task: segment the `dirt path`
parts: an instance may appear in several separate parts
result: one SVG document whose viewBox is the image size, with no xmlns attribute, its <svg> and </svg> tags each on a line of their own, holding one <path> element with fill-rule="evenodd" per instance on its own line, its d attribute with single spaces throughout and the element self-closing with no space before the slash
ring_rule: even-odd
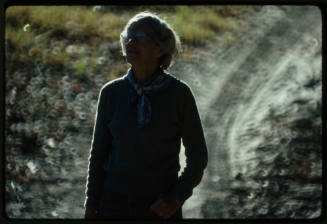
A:
<svg viewBox="0 0 327 224">
<path fill-rule="evenodd" d="M 277 82 L 289 82 L 288 68 L 292 65 L 298 68 L 299 75 L 303 73 L 304 63 L 310 63 L 304 55 L 315 57 L 321 45 L 321 24 L 320 13 L 317 8 L 296 6 L 289 7 L 283 6 L 265 6 L 244 20 L 243 28 L 248 29 L 239 38 L 237 44 L 226 49 L 218 37 L 215 43 L 211 44 L 203 51 L 199 52 L 199 57 L 191 64 L 187 62 L 177 61 L 174 67 L 179 74 L 185 74 L 182 78 L 191 85 L 196 98 L 203 123 L 209 154 L 209 164 L 207 168 L 201 185 L 195 189 L 194 194 L 186 203 L 184 209 L 184 217 L 189 218 L 228 218 L 228 205 L 224 204 L 224 199 L 228 194 L 230 183 L 237 173 L 244 168 L 245 164 L 242 164 L 242 159 L 249 155 L 237 145 L 234 140 L 245 121 L 254 120 L 254 115 L 259 104 L 264 104 L 268 105 L 267 100 L 272 92 L 268 91 Z M 308 65 L 315 69 L 319 68 L 319 63 Z M 299 58 L 302 63 L 296 63 Z M 246 143 L 251 144 L 251 139 Z"/>
</svg>

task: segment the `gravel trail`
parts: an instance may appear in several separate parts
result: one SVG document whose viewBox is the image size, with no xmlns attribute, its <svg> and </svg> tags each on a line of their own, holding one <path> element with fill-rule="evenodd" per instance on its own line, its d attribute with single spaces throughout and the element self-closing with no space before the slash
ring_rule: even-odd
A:
<svg viewBox="0 0 327 224">
<path fill-rule="evenodd" d="M 200 52 L 194 63 L 177 61 L 174 67 L 179 74 L 186 74 L 181 78 L 191 85 L 197 101 L 209 150 L 209 163 L 200 186 L 195 189 L 194 194 L 186 203 L 184 209 L 184 217 L 189 218 L 230 218 L 227 211 L 230 207 L 223 201 L 229 193 L 231 182 L 239 172 L 247 166 L 255 165 L 245 161 L 255 158 L 255 154 L 247 149 L 255 147 L 261 141 L 258 136 L 254 136 L 241 144 L 237 139 L 242 135 L 242 131 L 247 130 L 244 126 L 261 126 L 257 123 L 259 118 L 266 116 L 266 112 L 273 107 L 274 100 L 271 96 L 287 90 L 292 85 L 301 81 L 301 77 L 307 77 L 312 70 L 319 72 L 321 68 L 321 23 L 320 12 L 318 8 L 309 6 L 264 6 L 243 20 L 243 29 L 248 30 L 240 35 L 236 44 L 226 49 L 219 38 Z M 286 96 L 296 98 L 295 94 Z M 290 69 L 294 69 L 295 73 L 290 73 Z"/>
</svg>

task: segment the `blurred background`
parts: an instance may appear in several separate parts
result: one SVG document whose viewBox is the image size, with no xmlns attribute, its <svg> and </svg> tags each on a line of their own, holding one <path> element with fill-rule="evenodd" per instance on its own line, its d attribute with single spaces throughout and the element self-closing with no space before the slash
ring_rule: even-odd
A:
<svg viewBox="0 0 327 224">
<path fill-rule="evenodd" d="M 138 12 L 147 10 L 156 13 L 172 25 L 181 38 L 183 51 L 167 71 L 189 83 L 195 95 L 209 151 L 209 163 L 200 185 L 194 189 L 194 195 L 183 205 L 184 218 L 224 219 L 269 218 L 313 219 L 320 216 L 322 207 L 321 101 L 322 69 L 321 63 L 322 23 L 319 8 L 311 6 L 217 6 L 197 6 L 157 5 L 153 6 L 11 6 L 6 10 L 5 23 L 5 210 L 8 217 L 22 219 L 36 218 L 57 219 L 83 219 L 84 211 L 83 205 L 89 153 L 99 90 L 107 82 L 125 74 L 129 66 L 121 55 L 119 35 L 127 21 Z M 181 152 L 181 166 L 185 165 L 184 147 Z"/>
</svg>

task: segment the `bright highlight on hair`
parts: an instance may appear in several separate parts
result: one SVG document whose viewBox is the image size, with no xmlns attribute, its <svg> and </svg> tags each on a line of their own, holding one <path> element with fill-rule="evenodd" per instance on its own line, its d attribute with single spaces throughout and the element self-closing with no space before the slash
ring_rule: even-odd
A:
<svg viewBox="0 0 327 224">
<path fill-rule="evenodd" d="M 151 30 L 151 36 L 158 45 L 163 50 L 164 54 L 160 59 L 159 63 L 160 63 L 161 68 L 166 69 L 170 66 L 173 58 L 177 56 L 180 51 L 181 47 L 181 43 L 179 37 L 176 33 L 166 21 L 160 18 L 156 15 L 152 13 L 146 11 L 137 14 L 132 18 L 131 18 L 122 31 L 120 40 L 122 51 L 123 56 L 126 56 L 126 52 L 124 40 L 122 37 L 127 36 L 130 31 L 137 26 L 143 25 Z"/>
</svg>

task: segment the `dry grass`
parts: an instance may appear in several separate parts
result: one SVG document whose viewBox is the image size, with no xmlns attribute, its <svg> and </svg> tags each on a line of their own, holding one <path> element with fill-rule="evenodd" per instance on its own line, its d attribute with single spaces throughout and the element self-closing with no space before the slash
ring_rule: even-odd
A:
<svg viewBox="0 0 327 224">
<path fill-rule="evenodd" d="M 236 21 L 233 17 L 243 12 L 248 7 L 240 6 L 135 6 L 131 7 L 123 6 L 107 8 L 105 11 L 93 11 L 92 7 L 82 6 L 11 6 L 6 11 L 6 17 L 5 39 L 7 44 L 13 49 L 10 53 L 12 57 L 29 62 L 35 59 L 39 59 L 43 63 L 60 65 L 64 63 L 70 56 L 64 51 L 55 54 L 45 55 L 41 53 L 48 49 L 52 39 L 64 39 L 70 42 L 77 42 L 85 44 L 95 49 L 104 41 L 117 41 L 124 26 L 130 18 L 138 12 L 148 10 L 153 12 L 166 19 L 172 26 L 180 36 L 183 44 L 187 46 L 197 46 L 202 44 L 211 39 L 221 31 L 225 30 L 235 32 L 239 29 Z M 94 53 L 81 55 L 74 65 L 75 70 L 77 74 L 83 74 L 86 68 L 85 61 L 94 61 L 93 57 L 99 55 Z M 36 38 L 41 35 L 43 38 Z M 114 72 L 119 72 L 120 68 Z M 93 66 L 94 62 L 89 64 Z"/>
</svg>

